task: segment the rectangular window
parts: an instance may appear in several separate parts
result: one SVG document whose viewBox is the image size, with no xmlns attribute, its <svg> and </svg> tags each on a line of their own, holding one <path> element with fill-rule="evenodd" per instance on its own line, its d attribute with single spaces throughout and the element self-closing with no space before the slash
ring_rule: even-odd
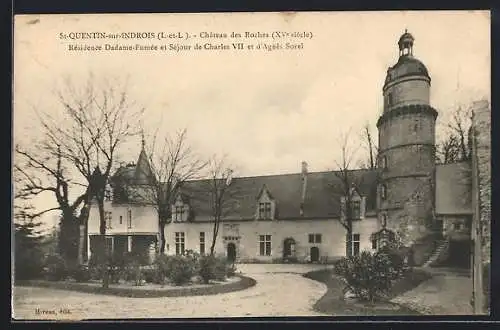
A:
<svg viewBox="0 0 500 330">
<path fill-rule="evenodd" d="M 205 254 L 205 232 L 200 232 L 200 238 L 199 236 L 200 244 L 200 254 Z"/>
<path fill-rule="evenodd" d="M 360 249 L 360 234 L 353 234 L 350 238 L 349 235 L 346 235 L 346 255 L 349 255 L 349 251 L 353 253 L 351 254 L 356 256 L 359 255 Z"/>
<path fill-rule="evenodd" d="M 322 235 L 320 234 L 310 234 L 308 235 L 309 239 L 309 243 L 321 243 L 322 241 Z"/>
<path fill-rule="evenodd" d="M 271 214 L 271 203 L 269 202 L 265 202 L 263 203 L 259 203 L 259 219 L 265 219 L 267 220 L 272 219 Z"/>
<path fill-rule="evenodd" d="M 317 234 L 316 233 L 315 238 L 316 243 L 321 243 L 322 241 L 322 236 L 321 234 Z"/>
<path fill-rule="evenodd" d="M 105 238 L 105 244 L 106 252 L 109 256 L 110 255 L 113 253 L 113 237 L 109 236 L 108 236 L 106 237 Z"/>
<path fill-rule="evenodd" d="M 123 217 L 121 216 L 119 216 L 119 224 L 122 224 L 123 222 Z"/>
<path fill-rule="evenodd" d="M 353 255 L 354 255 L 358 256 L 360 251 L 360 234 L 353 234 Z"/>
<path fill-rule="evenodd" d="M 271 235 L 260 235 L 259 237 L 260 255 L 263 256 L 271 256 Z"/>
<path fill-rule="evenodd" d="M 360 201 L 356 201 L 351 201 L 351 216 L 353 220 L 357 220 L 360 219 Z"/>
<path fill-rule="evenodd" d="M 131 210 L 127 210 L 127 226 L 129 229 L 132 228 L 132 212 Z"/>
<path fill-rule="evenodd" d="M 112 212 L 110 211 L 105 211 L 105 220 L 106 228 L 108 229 L 112 229 Z"/>
<path fill-rule="evenodd" d="M 183 255 L 185 251 L 185 233 L 183 232 L 175 232 L 175 243 L 176 255 Z"/>
<path fill-rule="evenodd" d="M 182 206 L 175 206 L 174 222 L 175 221 L 182 221 L 183 219 L 184 207 Z"/>
</svg>

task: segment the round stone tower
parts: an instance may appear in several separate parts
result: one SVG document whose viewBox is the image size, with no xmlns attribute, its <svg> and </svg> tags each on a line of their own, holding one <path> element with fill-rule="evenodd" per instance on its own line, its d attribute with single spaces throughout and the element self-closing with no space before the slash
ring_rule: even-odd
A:
<svg viewBox="0 0 500 330">
<path fill-rule="evenodd" d="M 437 111 L 430 106 L 430 87 L 431 79 L 427 69 L 424 64 L 413 56 L 414 37 L 406 31 L 399 39 L 399 58 L 396 64 L 388 69 L 383 89 L 384 106 L 383 111 L 377 123 L 379 134 L 379 146 L 378 165 L 381 170 L 381 178 L 378 192 L 379 200 L 378 206 L 380 223 L 399 232 L 403 232 L 409 245 L 428 233 L 431 225 L 434 200 L 435 144 L 435 123 L 437 116 Z"/>
</svg>

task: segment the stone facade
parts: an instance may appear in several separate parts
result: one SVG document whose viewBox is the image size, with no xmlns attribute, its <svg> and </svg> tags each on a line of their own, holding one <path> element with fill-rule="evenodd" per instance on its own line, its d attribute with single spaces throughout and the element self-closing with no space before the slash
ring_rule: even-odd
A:
<svg viewBox="0 0 500 330">
<path fill-rule="evenodd" d="M 430 77 L 424 65 L 413 56 L 413 37 L 409 34 L 405 33 L 399 43 L 400 49 L 400 57 L 398 61 L 393 67 L 389 68 L 383 89 L 384 105 L 384 110 L 377 124 L 379 132 L 379 165 L 381 169 L 381 185 L 379 189 L 378 208 L 380 221 L 386 222 L 388 228 L 396 232 L 401 244 L 405 246 L 412 246 L 427 236 L 432 233 L 435 179 L 435 124 L 437 113 L 430 105 Z M 421 263 L 423 258 L 417 257 L 416 263 Z"/>
<path fill-rule="evenodd" d="M 286 239 L 292 239 L 295 243 L 295 256 L 298 262 L 305 262 L 311 257 L 311 247 L 317 247 L 319 251 L 319 257 L 323 260 L 335 260 L 346 255 L 346 230 L 337 219 L 318 219 L 316 220 L 275 220 L 233 221 L 225 223 L 221 223 L 215 248 L 216 254 L 228 256 L 228 243 L 235 244 L 237 261 L 252 261 L 271 262 L 276 260 L 283 261 L 284 243 Z M 173 223 L 166 226 L 166 235 L 168 247 L 166 254 L 172 255 L 176 254 L 176 233 L 183 233 L 184 239 L 184 249 L 200 252 L 200 232 L 204 233 L 204 251 L 208 252 L 212 243 L 213 223 L 209 222 Z M 359 234 L 360 251 L 365 250 L 372 251 L 371 234 L 377 230 L 378 226 L 376 217 L 370 217 L 353 223 L 353 234 Z M 271 248 L 270 255 L 260 255 L 260 235 L 270 235 Z M 315 235 L 321 234 L 320 242 L 309 242 L 309 234 Z"/>
<path fill-rule="evenodd" d="M 483 242 L 483 261 L 489 263 L 491 259 L 491 133 L 491 110 L 487 101 L 474 102 L 473 109 L 474 115 L 473 124 L 476 134 L 476 154 L 473 156 L 477 162 L 477 167 L 479 191 L 479 208 Z"/>
</svg>

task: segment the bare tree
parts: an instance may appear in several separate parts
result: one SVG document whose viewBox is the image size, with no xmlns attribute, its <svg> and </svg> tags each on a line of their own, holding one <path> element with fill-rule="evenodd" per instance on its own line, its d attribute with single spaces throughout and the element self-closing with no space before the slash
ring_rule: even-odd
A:
<svg viewBox="0 0 500 330">
<path fill-rule="evenodd" d="M 352 137 L 349 129 L 348 131 L 340 134 L 339 137 L 340 152 L 339 159 L 335 161 L 336 167 L 333 172 L 337 179 L 330 183 L 330 189 L 333 193 L 333 198 L 341 201 L 340 223 L 346 229 L 347 245 L 346 255 L 351 257 L 353 253 L 351 241 L 353 234 L 353 222 L 354 218 L 353 201 L 353 190 L 360 186 L 363 182 L 365 176 L 357 174 L 355 169 L 352 168 L 358 148 L 352 141 Z"/>
<path fill-rule="evenodd" d="M 238 191 L 236 187 L 231 184 L 233 173 L 232 167 L 228 165 L 225 157 L 221 157 L 213 156 L 208 163 L 208 180 L 205 180 L 205 189 L 213 222 L 213 233 L 210 251 L 210 255 L 214 255 L 216 243 L 221 223 L 234 209 Z"/>
<path fill-rule="evenodd" d="M 367 165 L 361 167 L 372 169 L 376 169 L 376 161 L 378 154 L 378 148 L 374 139 L 374 136 L 372 132 L 371 127 L 368 121 L 363 127 L 361 134 L 362 143 L 364 147 L 368 153 Z"/>
<path fill-rule="evenodd" d="M 166 244 L 165 235 L 165 226 L 171 219 L 171 207 L 178 193 L 180 188 L 186 181 L 198 178 L 200 173 L 205 167 L 207 163 L 199 158 L 187 143 L 187 130 L 184 129 L 176 133 L 173 137 L 166 135 L 158 141 L 158 129 L 154 134 L 150 143 L 146 142 L 143 136 L 143 149 L 147 158 L 148 163 L 143 166 L 137 165 L 141 172 L 147 180 L 147 188 L 135 190 L 135 194 L 143 201 L 154 206 L 157 212 L 160 230 L 160 253 L 164 253 Z"/>
<path fill-rule="evenodd" d="M 36 147 L 32 149 L 18 147 L 16 151 L 26 162 L 17 169 L 26 172 L 24 195 L 36 195 L 45 191 L 54 192 L 58 206 L 52 208 L 62 210 L 62 224 L 73 228 L 80 223 L 87 225 L 88 212 L 92 199 L 95 199 L 100 214 L 100 234 L 104 236 L 106 228 L 104 214 L 104 191 L 116 158 L 117 151 L 126 138 L 138 133 L 134 125 L 143 111 L 128 100 L 127 85 L 119 81 L 103 79 L 98 81 L 91 74 L 85 83 L 74 85 L 70 79 L 65 80 L 65 88 L 56 93 L 63 112 L 55 114 L 51 112 L 37 112 L 42 128 L 42 137 Z M 70 203 L 70 187 L 80 187 L 80 195 Z M 75 212 L 80 206 L 80 216 L 76 217 Z M 28 168 L 32 173 L 27 173 Z"/>
<path fill-rule="evenodd" d="M 436 150 L 437 156 L 438 161 L 444 164 L 456 162 L 460 161 L 462 158 L 462 149 L 459 141 L 455 135 L 449 134 L 442 142 L 438 143 Z"/>
<path fill-rule="evenodd" d="M 444 121 L 444 138 L 437 145 L 437 150 L 438 158 L 442 163 L 446 163 L 469 160 L 470 158 L 469 133 L 471 126 L 472 115 L 471 108 L 459 106 L 457 109 L 452 112 L 449 119 Z"/>
<path fill-rule="evenodd" d="M 78 183 L 73 182 L 69 177 L 70 176 L 62 158 L 61 152 L 59 147 L 53 147 L 47 148 L 47 144 L 40 142 L 33 145 L 29 152 L 18 144 L 15 148 L 15 162 L 14 166 L 15 188 L 15 199 L 19 199 L 28 201 L 40 195 L 51 193 L 55 198 L 55 202 L 53 206 L 42 210 L 36 210 L 32 209 L 29 216 L 33 218 L 39 217 L 46 213 L 53 211 L 57 211 L 61 212 L 61 221 L 60 225 L 61 233 L 59 237 L 58 250 L 66 261 L 71 264 L 76 262 L 78 250 L 78 218 L 75 216 L 78 209 L 86 199 L 87 194 L 86 190 L 73 199 L 69 196 L 78 189 Z"/>
</svg>

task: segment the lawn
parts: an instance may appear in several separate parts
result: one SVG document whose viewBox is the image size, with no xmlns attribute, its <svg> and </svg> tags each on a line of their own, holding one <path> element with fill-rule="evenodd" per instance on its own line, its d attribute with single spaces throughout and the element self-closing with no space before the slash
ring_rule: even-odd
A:
<svg viewBox="0 0 500 330">
<path fill-rule="evenodd" d="M 391 292 L 387 300 L 372 304 L 343 299 L 343 291 L 344 285 L 340 279 L 333 276 L 332 269 L 320 270 L 307 273 L 304 277 L 324 283 L 328 289 L 325 295 L 314 304 L 313 309 L 318 312 L 338 316 L 386 316 L 421 315 L 420 313 L 404 306 L 393 303 L 388 300 L 407 291 L 417 286 L 424 281 L 430 278 L 430 275 L 421 270 L 413 270 L 404 278 L 395 283 Z"/>
</svg>

